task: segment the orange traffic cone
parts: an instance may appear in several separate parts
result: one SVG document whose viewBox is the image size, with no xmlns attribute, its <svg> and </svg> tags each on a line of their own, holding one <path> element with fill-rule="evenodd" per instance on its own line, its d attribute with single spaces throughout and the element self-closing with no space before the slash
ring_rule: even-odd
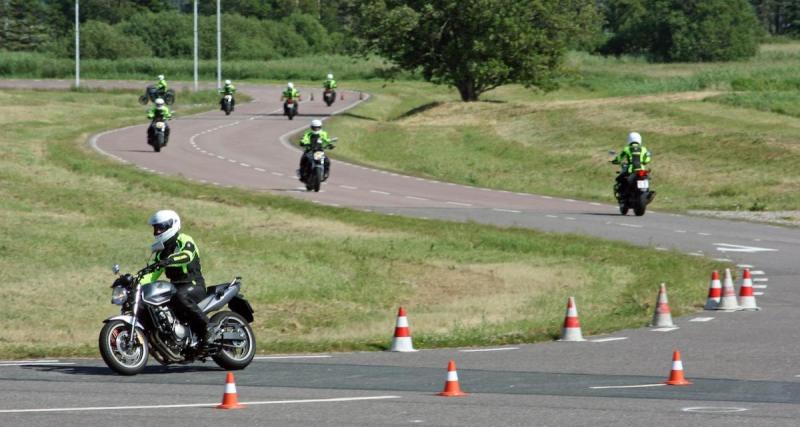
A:
<svg viewBox="0 0 800 427">
<path fill-rule="evenodd" d="M 668 303 L 666 288 L 664 283 L 662 283 L 658 294 L 655 312 L 650 326 L 655 327 L 673 327 L 675 326 L 672 320 L 671 313 Z"/>
<path fill-rule="evenodd" d="M 359 92 L 359 100 L 363 100 L 364 99 L 363 94 L 363 92 Z"/>
<path fill-rule="evenodd" d="M 340 94 L 340 100 L 342 100 L 342 102 L 345 98 L 344 94 L 342 91 Z"/>
<path fill-rule="evenodd" d="M 575 307 L 574 297 L 569 297 L 568 302 L 567 309 L 561 336 L 559 341 L 572 342 L 586 341 L 582 336 L 581 329 L 576 306 Z"/>
<path fill-rule="evenodd" d="M 726 269 L 722 287 L 722 297 L 716 309 L 719 310 L 739 310 L 740 308 L 736 297 L 736 293 L 731 275 L 730 269 Z"/>
<path fill-rule="evenodd" d="M 314 101 L 314 92 L 311 92 L 310 95 L 310 101 Z"/>
<path fill-rule="evenodd" d="M 709 285 L 709 289 L 708 298 L 706 303 L 704 307 L 705 310 L 712 310 L 716 309 L 720 302 L 722 293 L 722 289 L 721 283 L 719 278 L 719 274 L 717 271 L 713 271 Z"/>
<path fill-rule="evenodd" d="M 458 397 L 465 396 L 468 394 L 461 391 L 459 384 L 455 363 L 453 360 L 450 360 L 448 364 L 448 371 L 447 378 L 443 392 L 437 394 L 441 396 L 452 397 Z"/>
<path fill-rule="evenodd" d="M 756 304 L 755 296 L 754 295 L 752 285 L 752 281 L 749 269 L 745 268 L 743 275 L 742 284 L 740 288 L 739 299 L 739 305 L 742 310 L 750 310 L 748 311 L 761 310 Z"/>
<path fill-rule="evenodd" d="M 413 348 L 413 345 L 406 313 L 403 307 L 400 307 L 398 313 L 394 335 L 391 347 L 389 351 L 398 352 L 413 352 L 418 351 Z"/>
<path fill-rule="evenodd" d="M 673 363 L 671 372 L 669 378 L 664 384 L 671 385 L 689 385 L 693 383 L 684 378 L 683 365 L 680 356 L 680 352 L 676 349 L 673 354 Z"/>
<path fill-rule="evenodd" d="M 235 409 L 244 408 L 245 406 L 239 403 L 233 373 L 229 372 L 227 373 L 225 389 L 222 402 L 221 404 L 216 406 L 217 409 Z"/>
</svg>

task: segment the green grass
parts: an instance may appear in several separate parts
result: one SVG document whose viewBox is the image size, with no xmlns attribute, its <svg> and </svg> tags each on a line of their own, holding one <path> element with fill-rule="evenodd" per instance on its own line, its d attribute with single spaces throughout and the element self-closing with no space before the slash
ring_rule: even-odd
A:
<svg viewBox="0 0 800 427">
<path fill-rule="evenodd" d="M 573 78 L 564 80 L 562 90 L 543 94 L 516 86 L 505 86 L 483 96 L 484 102 L 461 103 L 454 91 L 418 82 L 396 82 L 383 87 L 371 82 L 360 86 L 374 95 L 373 99 L 328 125 L 328 131 L 341 139 L 335 154 L 352 161 L 417 175 L 472 185 L 607 202 L 613 202 L 611 187 L 617 169 L 608 163 L 608 150 L 620 150 L 629 131 L 639 131 L 653 153 L 653 186 L 658 192 L 653 209 L 680 211 L 692 209 L 731 210 L 793 210 L 800 204 L 800 193 L 792 190 L 800 185 L 800 174 L 794 165 L 800 162 L 800 92 L 795 70 L 800 66 L 800 44 L 765 46 L 760 56 L 750 61 L 706 64 L 651 64 L 632 58 L 602 58 L 574 54 L 567 63 L 575 70 Z M 759 89 L 741 92 L 742 87 Z M 770 167 L 779 161 L 783 167 Z"/>
<path fill-rule="evenodd" d="M 132 166 L 119 165 L 88 149 L 84 143 L 90 133 L 144 121 L 134 93 L 0 91 L 0 182 L 11 184 L 0 186 L 0 307 L 4 326 L 0 331 L 0 358 L 96 356 L 96 338 L 103 319 L 118 312 L 109 302 L 110 266 L 119 262 L 127 272 L 142 266 L 152 237 L 145 219 L 156 209 L 174 208 L 182 215 L 185 232 L 193 236 L 200 247 L 206 279 L 210 284 L 244 276 L 244 292 L 256 310 L 255 328 L 261 352 L 356 350 L 385 349 L 390 343 L 398 305 L 407 307 L 416 347 L 501 344 L 549 340 L 559 334 L 567 296 L 576 295 L 585 335 L 645 325 L 652 314 L 658 283 L 667 281 L 674 315 L 695 311 L 704 303 L 708 271 L 721 266 L 712 261 L 578 236 L 386 216 L 309 204 L 295 199 L 201 185 L 179 179 L 150 175 Z M 377 103 L 387 115 L 406 110 L 409 102 L 399 92 L 391 103 Z M 183 117 L 191 112 L 186 105 L 174 106 Z M 206 108 L 215 108 L 213 96 Z"/>
<path fill-rule="evenodd" d="M 274 80 L 297 80 L 301 79 L 321 81 L 327 73 L 333 72 L 338 80 L 349 80 L 383 78 L 385 65 L 379 58 L 359 59 L 338 55 L 316 55 L 308 57 L 289 58 L 267 61 L 243 60 L 223 61 L 223 77 L 236 80 L 251 79 Z M 81 60 L 81 77 L 101 79 L 138 79 L 151 80 L 160 74 L 166 75 L 169 80 L 191 80 L 193 76 L 193 61 L 184 59 L 139 58 L 135 59 L 105 60 L 97 59 Z M 0 78 L 67 78 L 74 77 L 75 65 L 73 58 L 55 58 L 42 54 L 27 52 L 8 52 L 0 50 Z M 216 80 L 217 62 L 212 60 L 200 60 L 198 68 L 199 78 L 205 80 Z M 397 76 L 401 78 L 410 78 L 408 73 Z"/>
</svg>

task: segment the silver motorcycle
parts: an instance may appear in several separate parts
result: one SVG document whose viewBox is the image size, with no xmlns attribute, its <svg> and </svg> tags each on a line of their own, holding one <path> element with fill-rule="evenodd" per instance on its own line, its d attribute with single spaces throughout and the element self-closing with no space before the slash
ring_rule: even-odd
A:
<svg viewBox="0 0 800 427">
<path fill-rule="evenodd" d="M 221 309 L 227 304 L 229 310 L 219 311 L 210 318 L 212 324 L 218 325 L 214 339 L 202 345 L 200 338 L 192 331 L 187 322 L 179 319 L 169 303 L 176 292 L 175 286 L 168 281 L 158 281 L 146 284 L 140 284 L 142 277 L 158 268 L 153 264 L 134 274 L 119 275 L 112 285 L 111 303 L 121 306 L 121 313 L 105 320 L 99 336 L 99 348 L 103 359 L 109 368 L 122 375 L 135 375 L 144 369 L 150 355 L 163 365 L 179 363 L 185 364 L 210 358 L 218 365 L 227 370 L 238 370 L 246 368 L 252 362 L 256 349 L 255 337 L 251 325 L 254 319 L 252 306 L 240 293 L 242 284 L 239 276 L 230 282 L 207 288 L 207 296 L 197 304 L 204 313 L 210 313 Z M 121 269 L 115 264 L 113 271 L 117 275 Z"/>
</svg>

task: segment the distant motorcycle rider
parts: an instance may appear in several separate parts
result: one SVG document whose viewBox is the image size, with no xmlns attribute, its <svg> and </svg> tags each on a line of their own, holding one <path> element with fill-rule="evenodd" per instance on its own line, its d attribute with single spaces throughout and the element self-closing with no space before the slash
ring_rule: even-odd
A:
<svg viewBox="0 0 800 427">
<path fill-rule="evenodd" d="M 225 80 L 224 85 L 220 92 L 223 96 L 227 95 L 231 95 L 231 111 L 233 111 L 235 106 L 235 98 L 232 96 L 235 94 L 236 90 L 235 86 L 232 84 L 231 80 Z M 222 109 L 222 100 L 220 100 L 220 105 Z"/>
<path fill-rule="evenodd" d="M 304 152 L 300 160 L 300 168 L 298 172 L 298 175 L 301 181 L 304 181 L 304 177 L 311 165 L 311 159 L 310 158 L 313 153 L 311 151 L 314 141 L 319 140 L 323 147 L 329 146 L 331 142 L 327 132 L 322 129 L 322 122 L 318 118 L 311 121 L 310 128 L 303 136 L 299 144 L 304 150 Z M 325 167 L 323 181 L 328 178 L 330 171 L 330 162 L 329 160 L 325 163 Z"/>
<path fill-rule="evenodd" d="M 301 96 L 299 92 L 294 86 L 293 82 L 288 82 L 286 89 L 282 93 L 281 99 L 287 101 L 291 100 L 295 102 L 294 103 L 295 114 L 299 114 L 299 107 L 298 103 L 301 99 Z M 287 104 L 289 103 L 284 103 L 284 114 L 288 114 L 287 111 Z"/>
<path fill-rule="evenodd" d="M 189 323 L 192 330 L 201 341 L 212 342 L 218 329 L 216 324 L 210 324 L 208 316 L 199 308 L 198 303 L 206 297 L 205 283 L 201 270 L 199 250 L 191 236 L 181 233 L 181 223 L 180 218 L 176 212 L 171 210 L 159 210 L 150 217 L 148 222 L 153 228 L 153 233 L 155 240 L 151 247 L 153 254 L 153 264 L 158 269 L 143 276 L 140 282 L 144 285 L 154 282 L 164 273 L 177 290 L 172 304 L 178 316 Z"/>
<path fill-rule="evenodd" d="M 628 134 L 627 144 L 623 149 L 610 163 L 624 165 L 616 179 L 615 192 L 619 200 L 622 194 L 626 194 L 627 190 L 634 185 L 635 175 L 635 171 L 646 169 L 645 166 L 651 162 L 651 154 L 647 148 L 643 145 L 641 135 L 635 131 Z"/>
<path fill-rule="evenodd" d="M 169 139 L 170 128 L 166 121 L 172 117 L 172 114 L 162 98 L 158 98 L 155 100 L 155 104 L 148 112 L 147 117 L 152 120 L 148 130 L 148 139 L 155 137 L 155 123 L 162 120 L 165 124 L 165 146 Z"/>
<path fill-rule="evenodd" d="M 337 84 L 334 78 L 333 74 L 328 73 L 326 79 L 323 83 L 323 88 L 326 89 L 330 90 L 335 92 L 336 87 L 337 89 Z"/>
<path fill-rule="evenodd" d="M 159 97 L 163 96 L 167 91 L 168 89 L 168 85 L 165 79 L 165 75 L 158 75 L 157 80 L 158 78 L 158 80 L 155 86 L 157 93 Z"/>
</svg>

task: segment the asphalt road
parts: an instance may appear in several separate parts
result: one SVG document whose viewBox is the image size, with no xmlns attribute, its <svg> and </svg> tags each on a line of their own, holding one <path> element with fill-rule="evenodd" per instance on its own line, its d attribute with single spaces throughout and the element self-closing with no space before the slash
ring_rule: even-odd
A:
<svg viewBox="0 0 800 427">
<path fill-rule="evenodd" d="M 334 161 L 331 177 L 320 193 L 307 193 L 293 175 L 301 152 L 289 144 L 286 136 L 306 126 L 311 118 L 323 118 L 360 102 L 358 93 L 349 92 L 331 108 L 324 107 L 317 89 L 316 101 L 301 103 L 300 114 L 293 122 L 280 115 L 279 88 L 240 85 L 240 89 L 254 97 L 254 103 L 240 104 L 231 117 L 215 111 L 173 120 L 171 143 L 159 154 L 145 144 L 145 125 L 104 132 L 90 142 L 103 153 L 147 170 L 223 186 L 234 186 L 298 197 L 318 203 L 395 214 L 579 233 L 722 259 L 752 267 L 761 312 L 704 312 L 676 320 L 677 329 L 662 331 L 646 328 L 625 331 L 579 343 L 549 343 L 490 349 L 443 349 L 400 354 L 375 352 L 319 355 L 310 358 L 262 359 L 236 374 L 240 400 L 251 403 L 246 410 L 222 411 L 210 408 L 221 400 L 225 374 L 210 364 L 163 368 L 152 365 L 146 374 L 130 378 L 111 375 L 99 360 L 37 362 L 24 366 L 0 364 L 0 425 L 147 425 L 168 422 L 175 425 L 529 425 L 641 425 L 645 423 L 676 425 L 797 425 L 800 396 L 799 335 L 794 325 L 800 303 L 796 258 L 800 232 L 796 229 L 653 212 L 641 217 L 621 217 L 611 205 L 470 187 L 401 175 Z M 461 399 L 434 396 L 443 387 L 448 359 L 456 360 L 462 388 L 471 395 Z M 695 383 L 685 387 L 655 386 L 670 374 L 672 349 L 681 349 L 686 376 Z M 6 81 L 0 87 L 57 87 L 71 82 Z M 131 408 L 150 405 L 191 405 L 195 406 Z"/>
</svg>

